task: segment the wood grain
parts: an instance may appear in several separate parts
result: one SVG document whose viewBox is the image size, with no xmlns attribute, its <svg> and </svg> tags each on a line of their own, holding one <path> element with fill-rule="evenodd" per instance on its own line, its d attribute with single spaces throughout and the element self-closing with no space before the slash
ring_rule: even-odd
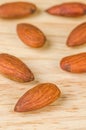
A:
<svg viewBox="0 0 86 130">
<path fill-rule="evenodd" d="M 60 69 L 59 63 L 61 59 L 65 56 L 81 52 L 86 52 L 86 45 L 78 46 L 80 47 L 70 48 L 65 45 L 67 38 L 72 29 L 78 25 L 79 24 L 86 21 L 86 16 L 85 16 L 78 18 L 67 18 L 52 16 L 44 12 L 44 10 L 53 5 L 58 4 L 65 2 L 70 2 L 70 0 L 52 0 L 54 1 L 46 0 L 47 1 L 41 0 L 31 0 L 29 1 L 34 3 L 38 6 L 39 10 L 38 12 L 30 17 L 22 19 L 16 20 L 6 20 L 0 19 L 0 53 L 7 53 L 12 54 L 18 57 L 32 69 L 35 76 L 35 81 L 30 83 L 24 84 L 17 83 L 10 80 L 0 75 L 0 130 L 86 130 L 86 74 L 72 74 L 65 72 L 64 71 Z M 23 94 L 28 90 L 39 83 L 43 83 L 41 82 L 50 82 L 54 83 L 59 86 L 62 92 L 62 94 L 61 98 L 54 103 L 45 108 L 33 112 L 25 113 L 16 113 L 13 111 L 15 104 L 19 98 Z M 47 42 L 45 46 L 44 47 L 39 49 L 35 49 L 28 47 L 21 42 L 16 33 L 16 24 L 21 23 L 23 22 L 30 23 L 37 26 L 39 28 L 44 32 L 47 38 Z M 0 4 L 7 2 L 13 1 L 15 0 L 2 0 L 4 1 L 0 1 Z M 84 0 L 77 0 L 75 1 L 86 3 L 86 1 Z M 20 1 L 24 1 L 22 0 L 17 0 Z M 71 0 L 74 1 L 76 0 Z"/>
</svg>

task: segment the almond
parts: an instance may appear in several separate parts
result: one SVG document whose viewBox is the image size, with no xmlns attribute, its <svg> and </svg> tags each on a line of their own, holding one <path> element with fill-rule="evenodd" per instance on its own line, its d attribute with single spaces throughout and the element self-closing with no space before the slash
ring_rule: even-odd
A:
<svg viewBox="0 0 86 130">
<path fill-rule="evenodd" d="M 86 53 L 85 52 L 83 53 L 77 54 L 70 56 L 68 56 L 62 59 L 60 63 L 61 68 L 66 71 L 74 73 L 82 73 L 86 72 Z"/>
<path fill-rule="evenodd" d="M 20 24 L 18 24 L 17 27 L 17 32 L 20 39 L 27 45 L 34 48 L 42 47 L 44 44 L 46 40 L 46 39 L 43 33 L 36 27 L 30 24 L 22 23 Z"/>
<path fill-rule="evenodd" d="M 81 45 L 86 43 L 86 22 L 82 24 L 81 24 L 74 29 L 70 34 L 67 40 L 67 45 L 71 47 Z"/>
<path fill-rule="evenodd" d="M 16 81 L 21 82 L 28 82 L 34 80 L 34 77 L 32 73 L 28 67 L 20 60 L 14 56 L 13 56 L 9 54 L 2 53 L 1 55 L 0 53 L 0 73 L 9 78 Z"/>
<path fill-rule="evenodd" d="M 16 105 L 14 109 L 14 111 L 19 112 L 26 112 L 39 109 L 44 107 L 55 101 L 60 95 L 61 92 L 60 92 L 59 88 L 55 85 L 51 83 L 42 83 L 44 84 L 40 84 L 26 92 L 19 100 Z"/>
<path fill-rule="evenodd" d="M 54 15 L 60 16 L 71 17 L 75 17 L 82 16 L 86 14 L 86 4 L 84 4 L 76 2 L 71 2 L 69 3 L 65 3 L 58 5 L 52 7 L 46 10 L 49 14 Z"/>
<path fill-rule="evenodd" d="M 32 14 L 36 11 L 36 6 L 34 4 L 26 2 L 13 2 L 11 3 L 6 3 L 0 6 L 0 17 L 3 18 L 8 18 L 6 19 L 15 18 L 20 18 L 31 15 Z"/>
</svg>

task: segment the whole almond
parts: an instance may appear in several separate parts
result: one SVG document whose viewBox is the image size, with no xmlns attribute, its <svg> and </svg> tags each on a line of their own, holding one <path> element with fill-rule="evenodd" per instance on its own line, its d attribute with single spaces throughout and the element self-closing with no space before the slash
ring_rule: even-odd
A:
<svg viewBox="0 0 86 130">
<path fill-rule="evenodd" d="M 49 14 L 54 15 L 60 16 L 71 17 L 75 17 L 82 16 L 86 14 L 86 4 L 84 4 L 76 2 L 71 2 L 69 3 L 65 3 L 58 5 L 52 7 L 46 10 Z"/>
<path fill-rule="evenodd" d="M 28 82 L 34 80 L 34 77 L 32 73 L 28 67 L 20 60 L 14 56 L 7 54 L 4 53 L 0 54 L 0 73 L 9 78 L 16 81 L 21 82 Z"/>
<path fill-rule="evenodd" d="M 26 112 L 39 109 L 44 107 L 55 101 L 60 95 L 61 92 L 60 92 L 59 88 L 55 85 L 51 83 L 42 83 L 44 84 L 40 84 L 26 92 L 19 100 L 16 105 L 14 109 L 16 112 Z"/>
<path fill-rule="evenodd" d="M 61 60 L 60 65 L 63 70 L 74 73 L 82 73 L 86 72 L 86 53 L 85 52 L 83 53 L 77 54 L 69 56 L 66 57 Z"/>
<path fill-rule="evenodd" d="M 18 24 L 17 27 L 17 32 L 20 39 L 27 45 L 34 48 L 42 47 L 45 43 L 46 39 L 43 33 L 36 27 L 30 24 L 22 23 L 20 24 Z"/>
<path fill-rule="evenodd" d="M 0 5 L 0 17 L 3 18 L 8 18 L 6 19 L 15 18 L 20 18 L 28 16 L 32 14 L 36 11 L 36 6 L 34 4 L 26 2 L 13 2 L 11 3 L 7 3 Z"/>
<path fill-rule="evenodd" d="M 86 22 L 82 24 L 81 24 L 74 29 L 70 34 L 67 40 L 67 45 L 71 47 L 81 45 L 86 43 Z"/>
</svg>

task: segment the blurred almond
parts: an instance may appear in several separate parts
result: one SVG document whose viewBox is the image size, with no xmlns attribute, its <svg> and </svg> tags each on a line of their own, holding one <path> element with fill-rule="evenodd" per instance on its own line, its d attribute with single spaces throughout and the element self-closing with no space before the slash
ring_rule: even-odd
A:
<svg viewBox="0 0 86 130">
<path fill-rule="evenodd" d="M 69 56 L 63 58 L 60 63 L 61 68 L 66 71 L 74 73 L 85 73 L 86 71 L 86 53 L 84 52 L 82 53 L 81 53 Z"/>
<path fill-rule="evenodd" d="M 0 17 L 2 18 L 11 19 L 16 18 L 20 18 L 28 16 L 34 13 L 36 10 L 37 9 L 35 5 L 31 3 L 25 2 L 9 2 L 11 3 L 7 3 L 0 5 Z"/>
<path fill-rule="evenodd" d="M 69 17 L 77 17 L 82 16 L 86 14 L 86 4 L 81 3 L 77 2 L 72 2 L 68 3 L 65 3 L 58 5 L 52 7 L 46 10 L 46 12 L 47 12 L 52 15 L 62 16 Z"/>
<path fill-rule="evenodd" d="M 19 24 L 17 26 L 17 32 L 20 39 L 27 45 L 31 47 L 36 48 L 42 47 L 45 43 L 46 39 L 45 35 L 41 32 L 43 31 L 41 31 L 36 27 L 34 25 L 23 23 Z"/>
<path fill-rule="evenodd" d="M 29 82 L 35 79 L 34 78 L 34 77 L 30 69 L 20 60 L 14 56 L 7 54 L 4 53 L 0 54 L 0 73 L 9 78 L 10 79 L 20 82 Z"/>
<path fill-rule="evenodd" d="M 78 25 L 70 34 L 67 40 L 67 45 L 71 47 L 81 45 L 86 43 L 86 21 L 85 23 Z"/>
<path fill-rule="evenodd" d="M 16 105 L 14 109 L 16 112 L 26 112 L 39 109 L 44 107 L 55 101 L 59 97 L 61 93 L 59 89 L 55 84 L 49 83 L 42 83 L 44 84 L 40 84 L 35 87 L 34 87 L 25 93 L 19 100 Z"/>
</svg>

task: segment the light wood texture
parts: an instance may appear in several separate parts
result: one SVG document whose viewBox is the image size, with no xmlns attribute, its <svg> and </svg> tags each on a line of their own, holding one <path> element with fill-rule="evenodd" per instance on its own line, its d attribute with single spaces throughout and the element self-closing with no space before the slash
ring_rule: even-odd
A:
<svg viewBox="0 0 86 130">
<path fill-rule="evenodd" d="M 80 47 L 70 48 L 65 45 L 67 38 L 72 29 L 78 25 L 79 24 L 86 21 L 86 16 L 85 16 L 78 18 L 67 18 L 52 16 L 43 11 L 52 5 L 59 4 L 65 2 L 70 2 L 70 0 L 30 0 L 30 2 L 32 2 L 36 4 L 39 9 L 37 13 L 30 17 L 22 19 L 16 20 L 4 20 L 0 19 L 0 53 L 3 53 L 1 52 L 12 54 L 20 58 L 23 62 L 27 64 L 33 72 L 35 76 L 35 81 L 28 83 L 25 84 L 17 83 L 6 78 L 1 75 L 0 76 L 0 130 L 86 130 L 86 73 L 84 74 L 73 74 L 65 72 L 61 70 L 59 65 L 61 58 L 68 55 L 75 54 L 81 52 L 86 52 L 86 45 L 78 46 Z M 17 113 L 13 111 L 14 107 L 16 103 L 19 98 L 23 94 L 28 90 L 39 83 L 43 83 L 41 82 L 50 82 L 54 83 L 59 86 L 60 90 L 61 88 L 62 93 L 61 97 L 55 102 L 47 107 L 40 110 L 35 111 L 26 113 Z M 17 23 L 21 23 L 23 22 L 30 23 L 37 26 L 38 27 L 44 32 L 47 38 L 47 42 L 45 46 L 42 48 L 38 49 L 34 49 L 27 46 L 21 42 L 16 33 L 16 25 Z M 0 4 L 7 2 L 13 1 L 15 0 L 0 0 Z M 86 0 L 76 0 L 77 1 L 86 3 Z M 22 0 L 17 0 L 20 1 L 24 1 Z M 72 0 L 73 1 L 75 2 L 75 0 Z"/>
</svg>

